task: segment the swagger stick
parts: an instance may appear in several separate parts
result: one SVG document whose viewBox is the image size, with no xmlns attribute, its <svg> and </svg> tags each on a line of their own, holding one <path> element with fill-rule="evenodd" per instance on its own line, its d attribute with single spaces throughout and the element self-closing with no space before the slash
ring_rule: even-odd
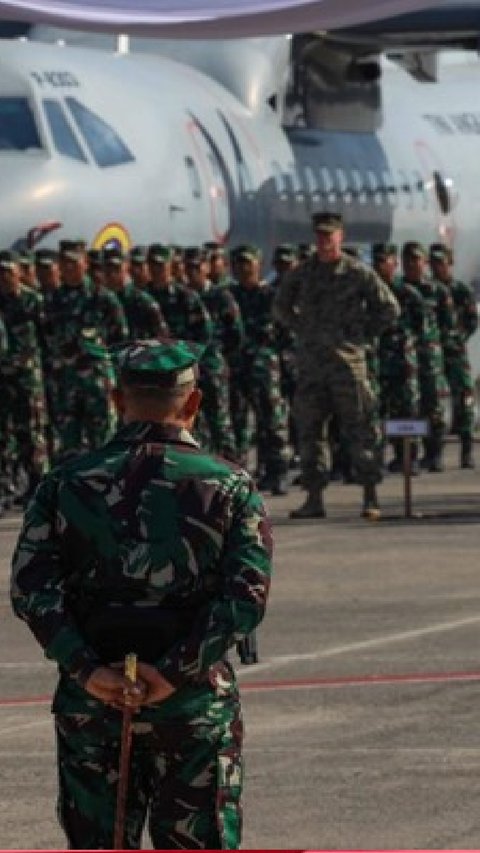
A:
<svg viewBox="0 0 480 853">
<path fill-rule="evenodd" d="M 114 833 L 114 850 L 124 849 L 124 839 L 127 795 L 128 789 L 130 756 L 132 737 L 132 720 L 134 709 L 126 703 L 123 710 L 119 772 Z M 134 685 L 136 681 L 137 655 L 133 653 L 126 655 L 124 672 L 126 678 Z"/>
</svg>

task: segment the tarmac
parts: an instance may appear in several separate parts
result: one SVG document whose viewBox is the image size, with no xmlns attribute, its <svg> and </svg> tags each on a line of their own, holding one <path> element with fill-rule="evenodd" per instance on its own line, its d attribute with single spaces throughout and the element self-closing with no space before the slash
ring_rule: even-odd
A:
<svg viewBox="0 0 480 853">
<path fill-rule="evenodd" d="M 260 664 L 239 668 L 246 728 L 245 751 L 244 848 L 357 850 L 402 849 L 480 849 L 480 482 L 478 472 L 458 470 L 458 446 L 449 444 L 446 471 L 413 479 L 413 519 L 403 518 L 402 477 L 389 475 L 379 489 L 384 519 L 375 523 L 360 519 L 360 487 L 333 483 L 327 493 L 327 520 L 295 522 L 287 514 L 303 500 L 297 486 L 285 498 L 265 498 L 274 523 L 275 568 L 267 617 L 259 630 Z M 11 615 L 8 596 L 10 558 L 22 520 L 18 514 L 0 519 L 0 846 L 5 849 L 62 849 L 65 842 L 55 816 L 56 770 L 49 700 L 55 680 L 55 668 L 44 657 L 26 627 Z"/>
</svg>

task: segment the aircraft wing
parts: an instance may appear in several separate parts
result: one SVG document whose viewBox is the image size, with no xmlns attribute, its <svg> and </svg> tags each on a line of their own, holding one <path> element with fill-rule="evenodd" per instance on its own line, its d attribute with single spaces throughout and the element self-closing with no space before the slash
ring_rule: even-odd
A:
<svg viewBox="0 0 480 853">
<path fill-rule="evenodd" d="M 168 0 L 0 0 L 0 20 L 22 21 L 87 30 L 125 32 L 132 34 L 170 38 L 213 38 L 253 36 L 311 31 L 353 26 L 412 12 L 438 7 L 438 0 L 341 0 L 220 0 Z"/>
</svg>

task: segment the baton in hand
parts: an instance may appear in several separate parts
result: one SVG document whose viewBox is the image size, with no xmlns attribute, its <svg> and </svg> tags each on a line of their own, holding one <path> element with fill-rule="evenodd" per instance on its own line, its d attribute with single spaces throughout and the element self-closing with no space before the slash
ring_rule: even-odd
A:
<svg viewBox="0 0 480 853">
<path fill-rule="evenodd" d="M 123 709 L 119 772 L 114 833 L 114 850 L 124 849 L 124 842 L 126 807 L 128 788 L 132 734 L 132 726 L 133 708 L 126 704 Z M 133 685 L 136 681 L 137 663 L 137 656 L 132 653 L 125 656 L 124 675 Z"/>
</svg>

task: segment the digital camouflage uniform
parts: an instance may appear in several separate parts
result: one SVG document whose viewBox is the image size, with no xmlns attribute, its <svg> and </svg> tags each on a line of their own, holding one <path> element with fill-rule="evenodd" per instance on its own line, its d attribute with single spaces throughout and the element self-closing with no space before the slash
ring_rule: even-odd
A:
<svg viewBox="0 0 480 853">
<path fill-rule="evenodd" d="M 475 418 L 474 405 L 474 385 L 467 347 L 467 342 L 476 330 L 478 326 L 478 317 L 475 296 L 472 288 L 467 284 L 457 280 L 452 280 L 448 287 L 453 304 L 453 323 L 452 328 L 446 330 L 443 336 L 443 347 L 446 378 L 452 395 L 453 417 L 452 431 L 457 433 L 462 438 L 472 439 L 473 435 Z"/>
<path fill-rule="evenodd" d="M 355 479 L 363 485 L 378 483 L 381 477 L 377 448 L 377 437 L 373 424 L 374 397 L 368 380 L 365 349 L 370 342 L 394 321 L 399 312 L 398 304 L 388 288 L 374 272 L 358 260 L 342 254 L 340 260 L 332 264 L 323 263 L 315 256 L 285 277 L 276 297 L 275 314 L 279 321 L 297 332 L 299 377 L 295 405 L 299 434 L 303 484 L 309 492 L 326 487 L 329 479 L 326 449 L 326 428 L 331 415 L 336 415 L 350 450 Z"/>
<path fill-rule="evenodd" d="M 9 345 L 7 353 L 0 357 L 0 384 L 2 399 L 0 410 L 0 453 L 3 471 L 13 463 L 11 456 L 13 436 L 15 443 L 15 456 L 26 471 L 31 488 L 45 471 L 48 462 L 46 436 L 46 406 L 43 377 L 43 350 L 45 321 L 41 294 L 22 285 L 18 294 L 0 293 L 0 312 L 4 319 Z"/>
<path fill-rule="evenodd" d="M 86 278 L 79 286 L 74 287 L 63 285 L 53 293 L 48 306 L 48 328 L 47 333 L 52 379 L 55 385 L 54 396 L 54 406 L 57 410 L 57 429 L 60 446 L 59 452 L 61 457 L 74 452 L 80 452 L 85 446 L 90 449 L 100 446 L 110 437 L 115 426 L 115 416 L 110 394 L 114 381 L 114 374 L 108 347 L 125 341 L 128 336 L 128 328 L 123 310 L 116 296 L 103 287 L 97 287 Z"/>
<path fill-rule="evenodd" d="M 453 327 L 453 304 L 447 288 L 438 282 L 428 279 L 418 282 L 408 282 L 414 287 L 423 299 L 425 312 L 424 317 L 423 334 L 418 340 L 418 357 L 420 400 L 420 415 L 428 419 L 430 424 L 431 438 L 425 441 L 426 455 L 430 458 L 437 454 L 446 429 L 445 416 L 442 401 L 447 389 L 442 345 L 442 341 L 449 334 Z"/>
<path fill-rule="evenodd" d="M 263 505 L 246 471 L 204 453 L 186 431 L 173 426 L 136 422 L 123 426 L 106 447 L 72 461 L 48 475 L 29 506 L 13 559 L 12 602 L 16 614 L 26 621 L 48 657 L 59 664 L 60 678 L 53 702 L 57 731 L 60 790 L 58 814 L 72 848 L 112 848 L 122 714 L 90 696 L 82 686 L 99 663 L 121 658 L 128 648 L 153 665 L 176 690 L 166 701 L 142 707 L 134 719 L 125 847 L 138 848 L 147 809 L 154 848 L 238 848 L 241 834 L 242 725 L 236 677 L 225 655 L 238 639 L 252 631 L 263 617 L 271 574 L 271 536 Z"/>
<path fill-rule="evenodd" d="M 132 282 L 128 282 L 124 287 L 114 293 L 123 308 L 128 327 L 128 336 L 130 340 L 146 340 L 169 336 L 169 329 L 158 302 L 149 294 L 136 287 Z"/>
<path fill-rule="evenodd" d="M 230 378 L 229 361 L 237 356 L 243 340 L 243 324 L 239 307 L 231 292 L 224 286 L 214 286 L 208 281 L 206 288 L 198 293 L 207 310 L 212 322 L 212 338 L 206 349 L 200 364 L 200 380 L 199 385 L 203 394 L 201 423 L 197 435 L 200 443 L 211 451 L 226 455 L 231 458 L 236 456 L 236 446 L 230 414 Z"/>
<path fill-rule="evenodd" d="M 232 361 L 232 383 L 231 388 L 232 416 L 238 456 L 245 460 L 250 444 L 250 433 L 248 425 L 248 411 L 250 405 L 253 410 L 256 421 L 258 457 L 265 466 L 266 474 L 273 478 L 282 476 L 286 470 L 288 453 L 287 438 L 287 417 L 286 408 L 281 392 L 280 362 L 277 347 L 277 330 L 273 319 L 272 308 L 275 291 L 263 281 L 250 288 L 237 283 L 231 290 L 240 308 L 245 332 L 244 341 L 237 359 Z"/>
</svg>

